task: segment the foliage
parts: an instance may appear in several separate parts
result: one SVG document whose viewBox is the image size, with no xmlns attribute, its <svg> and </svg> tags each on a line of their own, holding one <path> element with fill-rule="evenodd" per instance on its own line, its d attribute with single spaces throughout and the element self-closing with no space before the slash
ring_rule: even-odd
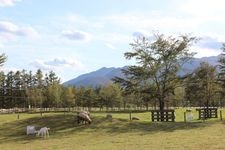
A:
<svg viewBox="0 0 225 150">
<path fill-rule="evenodd" d="M 164 109 L 165 98 L 169 98 L 171 94 L 174 95 L 174 91 L 176 86 L 179 81 L 179 77 L 177 77 L 177 73 L 182 65 L 191 59 L 194 53 L 189 52 L 189 47 L 198 40 L 194 37 L 191 37 L 187 35 L 183 35 L 175 38 L 171 36 L 167 37 L 162 34 L 154 34 L 155 41 L 152 41 L 144 37 L 139 38 L 130 44 L 133 51 L 125 53 L 125 58 L 129 60 L 133 58 L 136 60 L 137 66 L 130 66 L 122 72 L 126 75 L 126 79 L 118 78 L 119 77 L 114 78 L 114 81 L 121 84 L 122 88 L 128 93 L 132 93 L 134 91 L 143 95 L 142 97 L 145 101 L 156 98 L 159 104 L 160 110 Z"/>
<path fill-rule="evenodd" d="M 217 79 L 217 72 L 215 67 L 210 65 L 207 63 L 203 61 L 197 69 L 196 68 L 193 74 L 186 79 L 185 83 L 186 83 L 185 87 L 186 99 L 191 106 L 203 106 L 207 107 L 211 106 L 215 106 L 218 99 L 218 94 L 219 88 L 216 81 Z"/>
<path fill-rule="evenodd" d="M 224 99 L 225 97 L 225 43 L 223 43 L 223 45 L 221 49 L 222 49 L 222 54 L 221 52 L 220 58 L 218 62 L 219 62 L 219 68 L 218 83 L 220 84 L 221 88 L 220 92 L 221 94 L 221 99 Z M 225 103 L 224 100 L 223 102 L 221 102 L 224 107 Z"/>
<path fill-rule="evenodd" d="M 61 95 L 60 91 L 61 87 L 58 77 L 56 75 L 52 76 L 53 72 L 50 72 L 49 76 L 47 73 L 45 78 L 45 80 L 41 70 L 38 70 L 35 75 L 31 71 L 27 72 L 26 70 L 21 70 L 23 71 L 17 71 L 15 72 L 11 71 L 6 74 L 2 72 L 0 74 L 1 78 L 0 83 L 0 108 L 26 107 L 42 107 L 43 105 L 46 107 L 52 106 L 56 106 L 61 100 Z"/>
<path fill-rule="evenodd" d="M 115 84 L 112 84 L 105 86 L 101 88 L 100 92 L 100 96 L 103 101 L 103 102 L 107 109 L 110 107 L 113 108 L 111 107 L 117 106 L 115 107 L 120 107 L 121 105 L 121 99 L 122 101 L 121 92 L 119 86 Z"/>
<path fill-rule="evenodd" d="M 62 97 L 63 105 L 64 107 L 68 107 L 75 106 L 75 89 L 72 87 L 64 87 L 63 89 L 63 93 Z"/>
</svg>

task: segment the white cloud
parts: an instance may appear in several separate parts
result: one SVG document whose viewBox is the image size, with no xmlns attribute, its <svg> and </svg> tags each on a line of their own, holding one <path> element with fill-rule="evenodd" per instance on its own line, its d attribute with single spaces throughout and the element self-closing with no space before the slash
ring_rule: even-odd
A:
<svg viewBox="0 0 225 150">
<path fill-rule="evenodd" d="M 35 38 L 40 36 L 39 35 L 37 31 L 33 28 L 30 26 L 19 26 L 11 22 L 7 21 L 0 21 L 0 37 L 2 37 L 8 39 L 15 38 L 13 37 L 20 36 Z"/>
<path fill-rule="evenodd" d="M 18 30 L 19 30 L 18 26 L 10 22 L 4 21 L 0 21 L 0 32 L 11 32 L 12 33 L 17 31 Z"/>
<path fill-rule="evenodd" d="M 70 67 L 68 66 L 74 67 L 79 66 L 82 64 L 80 62 L 74 59 L 69 59 L 55 58 L 55 59 L 48 61 L 45 62 L 46 65 L 55 66 L 63 66 L 68 67 L 66 66 Z"/>
<path fill-rule="evenodd" d="M 197 0 L 199 1 L 193 0 L 188 0 L 181 2 L 180 0 L 177 2 L 179 6 L 180 5 L 179 9 L 189 14 L 196 16 L 213 17 L 211 16 L 216 14 L 219 15 L 225 15 L 223 14 L 219 14 L 219 12 L 224 11 L 225 1 L 223 0 L 218 0 L 214 1 L 210 0 Z M 214 17 L 216 17 L 215 15 Z"/>
<path fill-rule="evenodd" d="M 201 24 L 205 26 L 206 24 L 214 22 L 219 22 L 223 24 L 224 23 L 225 11 L 224 13 L 225 1 L 223 0 L 215 0 L 217 1 L 209 0 L 188 0 L 184 1 L 176 0 L 175 1 L 174 7 L 176 12 L 182 14 L 182 16 L 189 16 L 193 21 L 195 20 L 199 22 L 201 22 Z M 196 23 L 194 22 L 190 22 L 194 24 Z"/>
<path fill-rule="evenodd" d="M 67 68 L 69 68 L 79 70 L 85 70 L 85 69 L 84 65 L 78 60 L 76 59 L 66 58 L 68 59 L 58 58 L 53 58 L 55 59 L 47 60 L 36 60 L 31 63 L 31 65 L 35 67 L 36 68 L 49 71 L 50 70 L 61 70 Z"/>
<path fill-rule="evenodd" d="M 69 30 L 65 30 L 63 31 L 62 32 L 62 36 L 70 40 L 79 41 L 89 41 L 91 38 L 90 34 L 86 32 L 80 31 Z"/>
<path fill-rule="evenodd" d="M 159 15 L 161 14 L 155 15 L 154 11 L 142 14 L 143 13 L 133 13 L 119 14 L 115 14 L 110 16 L 106 16 L 102 18 L 106 23 L 110 23 L 117 27 L 127 28 L 129 29 L 136 30 L 138 29 L 151 30 L 170 29 L 178 31 L 182 29 L 186 29 L 185 30 L 194 28 L 198 27 L 201 23 L 197 18 L 193 18 L 180 16 L 175 16 Z"/>
<path fill-rule="evenodd" d="M 161 14 L 160 11 L 141 11 L 137 12 L 132 11 L 128 12 L 101 16 L 96 16 L 88 18 L 83 16 L 75 15 L 70 14 L 70 15 L 66 17 L 68 24 L 65 25 L 65 27 L 69 25 L 74 26 L 77 28 L 86 28 L 90 30 L 94 36 L 93 39 L 94 40 L 112 44 L 112 45 L 124 43 L 128 44 L 128 43 L 132 42 L 133 38 L 135 38 L 140 35 L 149 36 L 151 35 L 150 32 L 154 31 L 158 31 L 171 34 L 183 32 L 190 32 L 195 31 L 202 23 L 200 19 L 200 22 L 197 18 L 185 17 L 181 15 Z M 85 34 L 79 31 L 67 30 L 62 32 L 62 35 L 68 39 L 76 41 L 80 41 L 85 39 Z M 92 27 L 95 23 L 96 27 Z M 72 27 L 67 27 L 70 28 Z"/>
<path fill-rule="evenodd" d="M 201 39 L 198 43 L 199 46 L 204 48 L 208 48 L 216 50 L 219 50 L 220 49 L 222 45 L 222 40 L 221 42 L 218 38 L 209 36 L 203 36 L 205 37 L 201 37 Z"/>
<path fill-rule="evenodd" d="M 17 2 L 22 1 L 20 0 L 0 0 L 0 7 L 12 6 Z"/>
<path fill-rule="evenodd" d="M 29 37 L 39 37 L 39 33 L 33 28 L 30 26 L 26 26 L 28 27 L 21 27 L 21 29 L 16 32 L 17 35 Z"/>
<path fill-rule="evenodd" d="M 197 46 L 193 46 L 192 48 L 191 46 L 191 51 L 194 52 L 198 53 L 194 56 L 198 58 L 210 56 L 216 56 L 220 54 L 222 52 L 211 48 L 201 47 Z"/>
<path fill-rule="evenodd" d="M 214 56 L 215 56 L 219 55 L 222 51 L 221 50 L 222 44 L 225 40 L 225 36 L 223 35 L 212 33 L 206 33 L 196 36 L 200 38 L 200 39 L 191 49 L 192 51 L 197 52 L 196 58 L 197 57 Z"/>
</svg>

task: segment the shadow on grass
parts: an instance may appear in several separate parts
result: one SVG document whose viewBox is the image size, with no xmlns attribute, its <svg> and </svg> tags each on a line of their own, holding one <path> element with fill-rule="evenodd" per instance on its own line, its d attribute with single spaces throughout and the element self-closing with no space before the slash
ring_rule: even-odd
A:
<svg viewBox="0 0 225 150">
<path fill-rule="evenodd" d="M 64 129 L 73 128 L 74 116 L 72 115 L 68 115 L 58 114 L 56 115 L 39 117 L 35 117 L 27 119 L 19 120 L 2 124 L 0 128 L 0 144 L 4 142 L 16 141 L 27 140 L 32 140 L 39 139 L 38 137 L 30 135 L 28 137 L 26 134 L 26 127 L 29 125 L 33 125 L 37 128 L 35 129 L 39 129 L 42 127 L 49 127 L 50 129 L 50 133 L 53 134 L 57 131 L 64 130 Z"/>
<path fill-rule="evenodd" d="M 20 142 L 27 143 L 31 140 L 36 140 L 41 138 L 33 136 L 26 136 L 26 126 L 30 125 L 34 125 L 38 129 L 45 126 L 50 128 L 50 136 L 54 138 L 61 138 L 60 134 L 66 135 L 80 133 L 101 132 L 112 134 L 127 133 L 147 134 L 151 134 L 159 132 L 172 132 L 178 130 L 185 130 L 198 128 L 202 128 L 210 126 L 216 122 L 190 122 L 192 123 L 174 122 L 170 123 L 166 122 L 160 123 L 162 122 L 151 123 L 153 122 L 133 121 L 131 122 L 125 119 L 116 119 L 108 120 L 103 117 L 96 117 L 92 118 L 94 122 L 90 125 L 78 125 L 74 119 L 74 115 L 70 114 L 62 115 L 64 114 L 56 114 L 56 115 L 40 117 L 36 117 L 7 123 L 3 123 L 0 129 L 0 143 L 11 142 L 17 141 Z"/>
</svg>

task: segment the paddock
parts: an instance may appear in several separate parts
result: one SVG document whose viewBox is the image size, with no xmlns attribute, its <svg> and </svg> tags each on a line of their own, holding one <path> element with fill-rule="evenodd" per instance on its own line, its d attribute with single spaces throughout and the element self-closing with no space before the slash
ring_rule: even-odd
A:
<svg viewBox="0 0 225 150">
<path fill-rule="evenodd" d="M 29 114 L 25 113 L 21 113 L 19 119 L 17 118 L 17 114 L 4 114 L 0 115 L 0 149 L 7 150 L 16 149 L 20 150 L 27 149 L 31 150 L 36 149 L 49 149 L 47 150 L 56 149 L 75 149 L 88 149 L 92 150 L 103 149 L 110 149 L 114 150 L 121 149 L 129 150 L 140 149 L 146 150 L 150 148 L 155 149 L 225 149 L 225 141 L 224 137 L 225 133 L 225 121 L 218 118 L 214 118 L 205 120 L 198 120 L 198 112 L 194 110 L 194 120 L 191 122 L 184 122 L 183 114 L 186 109 L 176 109 L 175 112 L 176 118 L 176 122 L 151 122 L 151 112 L 139 112 L 131 113 L 131 115 L 141 119 L 133 121 L 129 119 L 129 112 L 109 112 L 113 115 L 112 120 L 106 118 L 106 112 L 90 112 L 94 122 L 89 126 L 81 125 L 73 125 L 74 113 L 43 113 L 42 116 L 38 113 Z M 26 135 L 25 126 L 32 124 L 38 127 L 42 127 L 46 126 L 52 129 L 49 131 L 51 132 L 50 137 L 45 139 Z M 223 108 L 222 112 L 225 116 L 225 111 Z"/>
</svg>

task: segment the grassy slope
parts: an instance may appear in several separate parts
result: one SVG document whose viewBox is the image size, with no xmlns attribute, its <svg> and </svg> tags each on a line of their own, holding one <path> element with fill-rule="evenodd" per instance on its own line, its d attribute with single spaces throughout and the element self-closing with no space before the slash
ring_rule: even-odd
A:
<svg viewBox="0 0 225 150">
<path fill-rule="evenodd" d="M 17 115 L 13 114 L 9 115 L 0 115 L 0 149 L 5 150 L 18 149 L 16 150 L 33 149 L 77 149 L 99 150 L 112 149 L 122 150 L 127 149 L 131 150 L 140 149 L 225 149 L 225 121 L 219 121 L 216 119 L 208 120 L 204 122 L 195 120 L 190 123 L 183 123 L 183 110 L 180 109 L 176 111 L 176 118 L 177 122 L 173 123 L 152 123 L 149 121 L 150 113 L 141 113 L 131 114 L 134 116 L 138 116 L 142 121 L 134 121 L 130 122 L 127 120 L 129 116 L 128 114 L 122 113 L 113 114 L 113 120 L 109 121 L 104 118 L 105 114 L 103 113 L 96 113 L 92 115 L 94 122 L 93 124 L 85 126 L 74 123 L 73 114 L 45 114 L 44 117 L 40 117 L 40 114 L 20 114 L 20 120 L 17 120 Z M 38 127 L 46 126 L 51 128 L 50 133 L 50 138 L 46 139 L 35 137 L 25 135 L 25 129 L 27 125 L 34 125 Z M 197 119 L 197 114 L 194 115 Z"/>
</svg>

